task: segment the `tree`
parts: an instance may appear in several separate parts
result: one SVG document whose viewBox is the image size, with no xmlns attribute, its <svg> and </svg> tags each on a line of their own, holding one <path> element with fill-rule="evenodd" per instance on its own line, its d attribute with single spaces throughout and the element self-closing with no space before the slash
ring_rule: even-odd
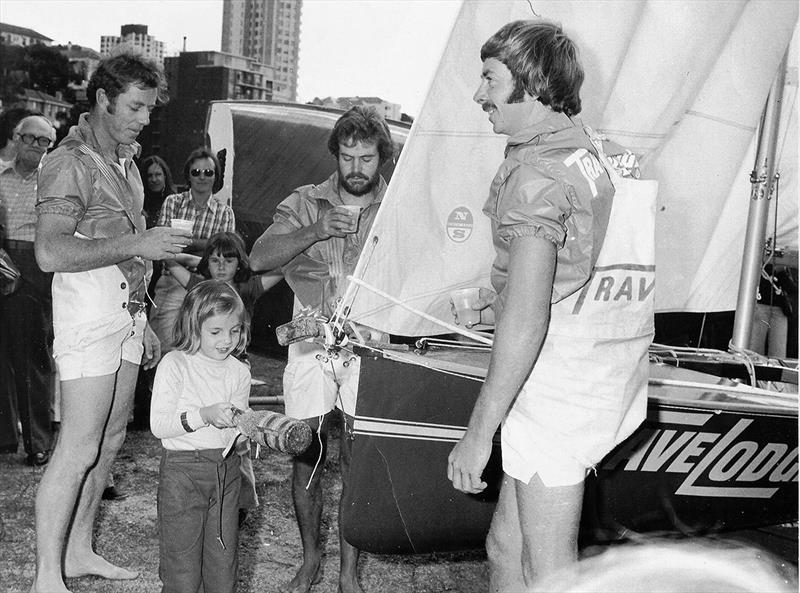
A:
<svg viewBox="0 0 800 593">
<path fill-rule="evenodd" d="M 23 62 L 29 74 L 29 88 L 42 91 L 52 95 L 66 90 L 70 79 L 71 72 L 68 59 L 56 50 L 43 45 L 36 45 L 28 46 Z"/>
<path fill-rule="evenodd" d="M 1 44 L 0 49 L 0 97 L 4 104 L 14 104 L 25 88 L 41 91 L 54 96 L 60 91 L 66 101 L 74 100 L 74 93 L 68 86 L 72 74 L 68 59 L 55 49 L 42 45 L 20 46 Z"/>
<path fill-rule="evenodd" d="M 0 97 L 4 104 L 13 104 L 18 96 L 27 83 L 28 77 L 24 69 L 23 61 L 25 53 L 25 48 L 21 46 L 15 46 L 2 44 L 0 48 Z"/>
</svg>

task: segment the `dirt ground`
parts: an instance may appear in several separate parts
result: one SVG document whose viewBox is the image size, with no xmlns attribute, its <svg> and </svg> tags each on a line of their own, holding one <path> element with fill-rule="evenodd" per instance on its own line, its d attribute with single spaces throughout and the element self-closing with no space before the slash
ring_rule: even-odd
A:
<svg viewBox="0 0 800 593">
<path fill-rule="evenodd" d="M 127 499 L 102 503 L 95 531 L 96 550 L 114 562 L 140 572 L 140 577 L 133 581 L 113 583 L 95 578 L 68 579 L 67 585 L 75 593 L 154 593 L 159 591 L 156 498 L 160 444 L 148 431 L 131 430 L 114 467 L 117 487 L 128 495 Z M 292 577 L 303 558 L 290 495 L 291 457 L 264 449 L 261 459 L 254 461 L 260 507 L 249 515 L 241 533 L 239 553 L 240 565 L 238 593 L 277 593 Z M 476 593 L 488 590 L 488 576 L 485 555 L 481 550 L 469 553 L 409 556 L 388 556 L 361 554 L 360 579 L 367 593 L 434 593 L 443 592 Z M 0 455 L 0 593 L 27 593 L 33 576 L 35 550 L 34 517 L 34 498 L 43 469 L 26 467 L 22 451 L 12 455 Z M 337 430 L 333 430 L 329 459 L 324 467 L 325 494 L 323 524 L 327 555 L 323 582 L 313 588 L 313 593 L 333 593 L 337 592 L 338 552 L 337 504 L 341 490 L 339 478 Z M 783 558 L 786 567 L 797 579 L 797 524 L 792 526 L 739 532 L 739 539 L 769 550 Z M 280 395 L 284 360 L 256 354 L 251 357 L 254 378 L 264 382 L 252 391 L 255 396 Z M 281 411 L 282 405 L 272 405 L 266 408 Z"/>
<path fill-rule="evenodd" d="M 96 550 L 112 561 L 140 572 L 140 577 L 133 581 L 112 583 L 96 578 L 69 579 L 66 584 L 75 593 L 150 593 L 159 591 L 156 498 L 160 444 L 149 432 L 131 430 L 113 468 L 118 488 L 129 495 L 125 500 L 102 503 L 96 529 Z M 260 507 L 249 515 L 240 536 L 238 593 L 277 593 L 292 577 L 303 558 L 290 495 L 291 457 L 263 449 L 261 459 L 254 461 Z M 21 453 L 0 457 L 0 593 L 21 593 L 29 590 L 34 568 L 34 497 L 43 469 L 27 467 Z M 362 555 L 360 574 L 362 584 L 367 592 L 408 592 L 431 593 L 448 591 L 470 593 L 487 590 L 486 556 L 480 552 L 453 555 L 397 556 Z M 341 488 L 338 469 L 338 439 L 334 438 L 324 472 L 325 495 L 323 525 L 327 556 L 323 582 L 313 588 L 313 593 L 333 593 L 337 591 L 338 561 L 338 535 L 336 509 Z M 265 384 L 254 389 L 254 395 L 276 395 L 281 393 L 281 377 L 285 361 L 256 355 L 253 359 L 254 373 Z M 281 406 L 271 406 L 266 409 L 281 410 Z"/>
</svg>

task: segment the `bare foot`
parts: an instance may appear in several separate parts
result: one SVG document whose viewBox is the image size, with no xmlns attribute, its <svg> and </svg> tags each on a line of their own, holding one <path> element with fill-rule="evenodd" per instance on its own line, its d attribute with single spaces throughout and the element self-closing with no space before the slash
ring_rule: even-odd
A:
<svg viewBox="0 0 800 593">
<path fill-rule="evenodd" d="M 364 593 L 364 592 L 355 576 L 351 578 L 340 574 L 339 587 L 338 589 L 339 593 Z"/>
<path fill-rule="evenodd" d="M 130 580 L 135 579 L 139 576 L 138 572 L 131 571 L 119 566 L 114 565 L 92 551 L 91 555 L 81 559 L 67 558 L 65 562 L 65 575 L 70 578 L 89 576 L 97 576 L 111 580 Z"/>
<path fill-rule="evenodd" d="M 33 584 L 30 590 L 30 593 L 70 593 L 59 574 L 55 579 L 47 579 L 40 575 L 37 575 Z"/>
<path fill-rule="evenodd" d="M 313 564 L 309 566 L 304 563 L 298 571 L 294 578 L 286 586 L 285 593 L 308 593 L 313 586 L 321 582 L 323 578 L 324 566 L 324 562 L 322 559 L 314 566 Z"/>
</svg>

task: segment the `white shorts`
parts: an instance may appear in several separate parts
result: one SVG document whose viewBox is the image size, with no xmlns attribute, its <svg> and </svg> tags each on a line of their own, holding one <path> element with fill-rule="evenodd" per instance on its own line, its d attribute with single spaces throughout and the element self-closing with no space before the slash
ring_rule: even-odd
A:
<svg viewBox="0 0 800 593">
<path fill-rule="evenodd" d="M 531 449 L 525 454 L 508 446 L 509 441 L 519 441 L 513 438 L 503 441 L 502 453 L 504 473 L 526 484 L 530 482 L 534 475 L 538 475 L 545 487 L 555 487 L 577 485 L 584 481 L 589 469 L 585 464 L 565 452 L 556 455 L 552 451 L 545 451 L 537 449 Z"/>
<path fill-rule="evenodd" d="M 139 312 L 133 319 L 126 311 L 121 314 L 67 328 L 54 327 L 53 354 L 61 381 L 109 375 L 117 372 L 123 360 L 140 365 L 143 353 L 143 340 L 144 330 L 147 320 L 144 312 Z"/>
<path fill-rule="evenodd" d="M 290 345 L 288 361 L 283 379 L 285 410 L 286 415 L 298 419 L 316 418 L 329 412 L 335 407 L 352 417 L 355 413 L 360 365 L 360 357 L 345 351 L 339 352 L 338 358 L 329 358 L 323 349 L 314 344 L 302 342 Z"/>
</svg>

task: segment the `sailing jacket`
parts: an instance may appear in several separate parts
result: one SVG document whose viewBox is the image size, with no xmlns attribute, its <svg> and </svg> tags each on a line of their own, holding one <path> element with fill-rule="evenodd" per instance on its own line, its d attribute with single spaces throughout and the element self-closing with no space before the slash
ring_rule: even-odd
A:
<svg viewBox="0 0 800 593">
<path fill-rule="evenodd" d="M 346 276 L 353 273 L 360 254 L 368 236 L 387 186 L 386 182 L 380 177 L 372 203 L 362 210 L 357 232 L 343 238 L 333 237 L 315 243 L 285 265 L 282 270 L 287 282 L 294 292 L 297 299 L 302 306 L 321 310 L 324 315 L 330 316 L 337 298 L 343 295 L 346 285 Z M 273 224 L 265 232 L 272 234 L 287 234 L 313 224 L 330 209 L 343 204 L 339 191 L 338 171 L 334 173 L 320 185 L 308 185 L 298 188 L 277 206 Z"/>
<path fill-rule="evenodd" d="M 50 213 L 73 217 L 76 221 L 75 237 L 90 239 L 111 238 L 145 231 L 145 221 L 143 213 L 143 183 L 132 157 L 139 152 L 139 144 L 118 145 L 116 156 L 104 154 L 87 119 L 87 114 L 82 114 L 79 121 L 54 151 L 43 158 L 39 173 L 37 211 L 38 215 Z M 52 287 L 54 323 L 56 327 L 67 327 L 93 320 L 116 317 L 122 322 L 140 308 L 144 300 L 149 263 L 138 257 L 132 257 L 115 265 L 79 272 L 60 272 L 55 274 Z"/>
<path fill-rule="evenodd" d="M 543 470 L 551 460 L 572 459 L 584 468 L 593 466 L 643 422 L 646 407 L 649 345 L 652 338 L 653 267 L 651 259 L 641 266 L 633 246 L 649 244 L 652 257 L 652 224 L 631 222 L 624 216 L 637 202 L 631 203 L 631 188 L 618 180 L 619 197 L 588 136 L 564 114 L 554 113 L 509 138 L 506 157 L 491 186 L 491 195 L 483 210 L 492 221 L 496 257 L 491 280 L 501 299 L 506 284 L 510 241 L 517 236 L 540 236 L 553 242 L 558 248 L 549 325 L 540 353 L 525 384 L 505 418 L 501 432 L 504 472 L 526 484 L 534 473 Z M 639 228 L 651 230 L 639 236 Z"/>
<path fill-rule="evenodd" d="M 543 120 L 516 133 L 508 139 L 505 159 L 492 182 L 490 196 L 483 209 L 492 222 L 495 253 L 491 280 L 496 292 L 501 296 L 506 283 L 509 248 L 512 239 L 519 236 L 539 236 L 552 241 L 558 250 L 552 302 L 558 302 L 576 291 L 587 282 L 603 241 L 615 190 L 604 169 L 593 155 L 596 151 L 581 126 L 574 124 L 566 114 L 553 112 Z"/>
</svg>

